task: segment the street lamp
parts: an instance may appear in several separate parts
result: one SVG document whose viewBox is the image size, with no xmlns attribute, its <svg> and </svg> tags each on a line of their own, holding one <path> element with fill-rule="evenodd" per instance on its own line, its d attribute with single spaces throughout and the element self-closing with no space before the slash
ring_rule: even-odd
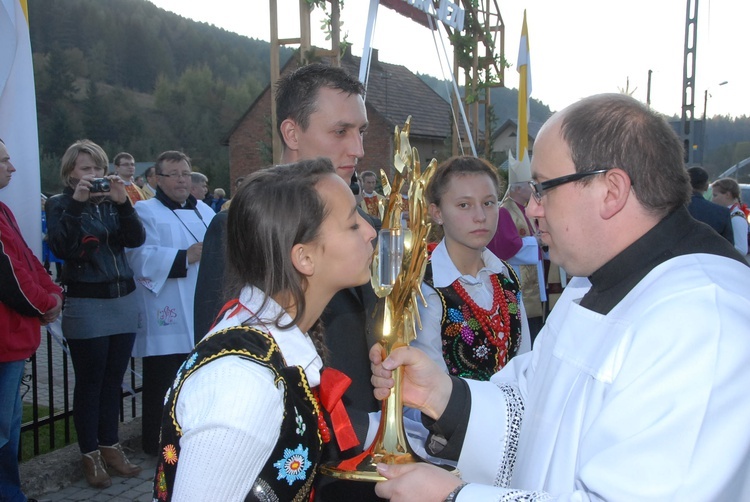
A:
<svg viewBox="0 0 750 502">
<path fill-rule="evenodd" d="M 708 87 L 704 92 L 704 99 L 702 133 L 702 139 L 701 144 L 702 148 L 701 157 L 701 164 L 705 164 L 705 156 L 707 152 L 706 134 L 707 124 L 707 105 L 708 97 L 710 96 Z M 725 80 L 717 84 L 717 86 L 723 86 L 729 83 Z"/>
<path fill-rule="evenodd" d="M 709 89 L 707 88 L 704 92 L 704 100 L 703 117 L 704 123 L 707 118 L 706 112 L 707 106 L 707 102 L 709 95 Z M 728 84 L 728 81 L 723 81 L 718 84 L 718 86 L 722 86 Z"/>
</svg>

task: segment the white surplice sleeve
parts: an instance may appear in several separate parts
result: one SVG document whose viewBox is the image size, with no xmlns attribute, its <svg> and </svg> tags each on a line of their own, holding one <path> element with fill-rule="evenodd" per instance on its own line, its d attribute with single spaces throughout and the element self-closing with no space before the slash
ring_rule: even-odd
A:
<svg viewBox="0 0 750 502">
<path fill-rule="evenodd" d="M 177 402 L 176 416 L 183 432 L 179 462 L 173 493 L 173 500 L 207 501 L 244 499 L 267 461 L 279 437 L 283 414 L 283 390 L 276 387 L 272 372 L 258 364 L 233 356 L 225 356 L 204 366 L 189 377 L 184 383 Z"/>
<path fill-rule="evenodd" d="M 488 382 L 465 379 L 471 393 L 471 411 L 463 448 L 457 465 L 464 481 L 502 487 L 508 486 L 516 460 L 515 455 L 518 445 L 520 427 L 523 421 L 524 409 L 525 373 L 530 370 L 530 364 L 533 354 L 529 352 L 515 357 Z"/>
</svg>

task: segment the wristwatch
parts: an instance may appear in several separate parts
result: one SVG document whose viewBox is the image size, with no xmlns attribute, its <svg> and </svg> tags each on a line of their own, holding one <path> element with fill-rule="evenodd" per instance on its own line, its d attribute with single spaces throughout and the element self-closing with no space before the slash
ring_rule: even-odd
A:
<svg viewBox="0 0 750 502">
<path fill-rule="evenodd" d="M 467 484 L 466 482 L 463 482 L 455 488 L 446 498 L 443 502 L 453 502 L 457 499 L 456 498 L 459 493 Z"/>
</svg>

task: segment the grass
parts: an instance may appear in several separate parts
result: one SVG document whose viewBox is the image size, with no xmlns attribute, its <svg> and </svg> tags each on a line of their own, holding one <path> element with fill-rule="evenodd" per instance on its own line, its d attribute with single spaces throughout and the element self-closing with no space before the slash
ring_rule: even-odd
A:
<svg viewBox="0 0 750 502">
<path fill-rule="evenodd" d="M 66 419 L 59 419 L 54 422 L 54 445 L 50 445 L 50 424 L 40 426 L 38 431 L 39 439 L 39 450 L 38 454 L 34 454 L 34 431 L 26 431 L 21 434 L 21 462 L 26 461 L 38 455 L 42 455 L 76 442 L 77 438 L 71 418 L 68 422 L 70 439 L 67 443 L 65 440 L 66 426 Z M 24 404 L 23 408 L 22 423 L 25 424 L 33 420 L 32 409 L 32 405 Z M 38 406 L 38 413 L 40 420 L 49 417 L 49 408 L 42 406 Z"/>
</svg>

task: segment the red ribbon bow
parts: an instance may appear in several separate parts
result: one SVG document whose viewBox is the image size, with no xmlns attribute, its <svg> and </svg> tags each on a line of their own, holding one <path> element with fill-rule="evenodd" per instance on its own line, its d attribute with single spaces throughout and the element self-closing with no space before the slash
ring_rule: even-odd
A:
<svg viewBox="0 0 750 502">
<path fill-rule="evenodd" d="M 342 372 L 332 368 L 325 368 L 321 374 L 321 380 L 319 390 L 319 399 L 320 403 L 330 416 L 340 450 L 344 451 L 358 445 L 359 441 L 354 431 L 349 417 L 341 398 L 352 382 L 351 378 Z"/>
</svg>

